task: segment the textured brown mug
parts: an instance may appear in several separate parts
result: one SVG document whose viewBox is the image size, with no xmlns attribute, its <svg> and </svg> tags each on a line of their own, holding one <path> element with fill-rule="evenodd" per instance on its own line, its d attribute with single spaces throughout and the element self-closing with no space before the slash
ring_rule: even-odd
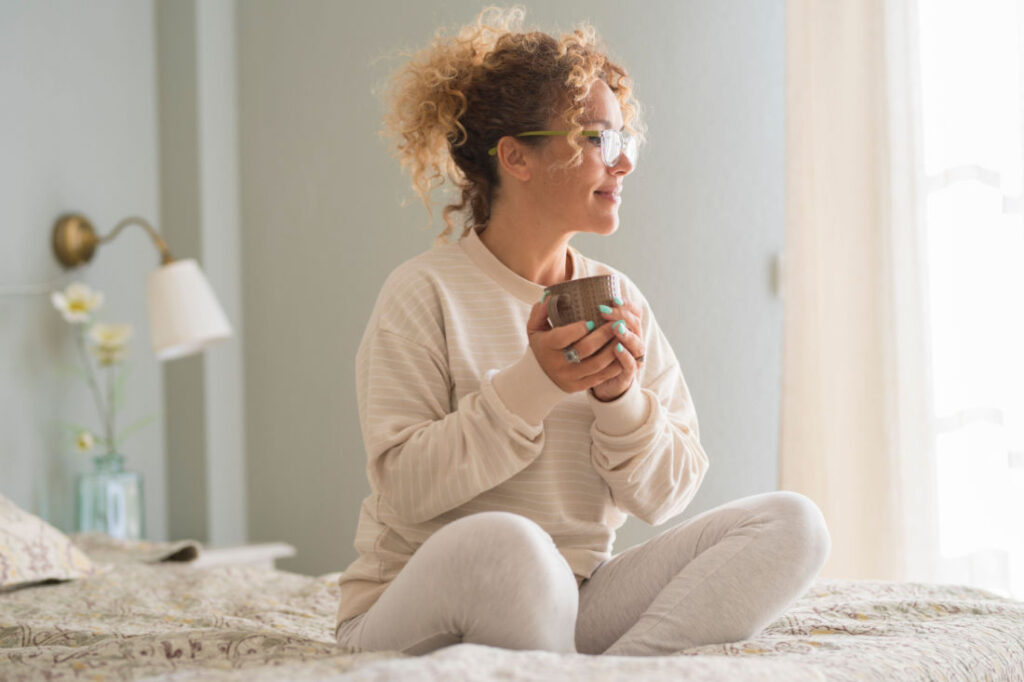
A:
<svg viewBox="0 0 1024 682">
<path fill-rule="evenodd" d="M 619 275 L 609 274 L 566 281 L 547 287 L 546 303 L 549 321 L 555 328 L 583 320 L 593 321 L 596 328 L 605 322 L 599 310 L 600 305 L 612 306 L 616 298 L 621 298 Z"/>
</svg>

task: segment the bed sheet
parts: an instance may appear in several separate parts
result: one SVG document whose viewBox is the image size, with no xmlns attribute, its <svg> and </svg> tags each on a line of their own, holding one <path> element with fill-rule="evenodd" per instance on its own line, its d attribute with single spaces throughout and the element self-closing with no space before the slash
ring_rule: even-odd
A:
<svg viewBox="0 0 1024 682">
<path fill-rule="evenodd" d="M 209 680 L 404 679 L 545 680 L 770 680 L 1024 680 L 1024 603 L 977 589 L 959 586 L 821 579 L 758 636 L 742 642 L 691 648 L 670 656 L 643 658 L 611 657 L 512 651 L 463 643 L 417 658 L 390 652 L 363 652 L 337 647 L 332 634 L 338 596 L 337 573 L 314 577 L 254 567 L 125 564 L 94 578 L 0 593 L 0 678 L 5 680 L 138 679 Z"/>
</svg>

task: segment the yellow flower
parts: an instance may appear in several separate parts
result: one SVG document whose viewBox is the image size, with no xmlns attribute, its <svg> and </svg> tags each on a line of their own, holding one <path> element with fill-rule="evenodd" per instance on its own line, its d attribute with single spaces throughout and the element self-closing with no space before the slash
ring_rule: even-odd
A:
<svg viewBox="0 0 1024 682">
<path fill-rule="evenodd" d="M 61 313 L 66 321 L 73 324 L 84 322 L 89 318 L 90 314 L 101 306 L 104 298 L 101 292 L 95 291 L 83 283 L 76 282 L 69 285 L 64 292 L 52 292 L 51 297 L 52 303 Z"/>
<path fill-rule="evenodd" d="M 79 432 L 75 439 L 75 444 L 76 450 L 80 453 L 85 453 L 91 451 L 95 444 L 93 435 L 88 430 L 84 430 Z"/>
<path fill-rule="evenodd" d="M 127 324 L 108 325 L 96 322 L 89 330 L 90 337 L 95 344 L 91 349 L 101 366 L 108 366 L 121 361 L 125 353 L 128 340 L 132 334 L 132 326 Z"/>
</svg>

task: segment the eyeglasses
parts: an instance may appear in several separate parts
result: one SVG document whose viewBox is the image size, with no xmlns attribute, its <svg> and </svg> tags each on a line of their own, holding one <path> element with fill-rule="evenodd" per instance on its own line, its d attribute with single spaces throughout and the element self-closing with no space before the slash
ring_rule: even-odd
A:
<svg viewBox="0 0 1024 682">
<path fill-rule="evenodd" d="M 600 145 L 603 164 L 609 167 L 615 167 L 619 162 L 623 152 L 632 164 L 636 164 L 638 153 L 638 143 L 636 137 L 624 131 L 607 129 L 605 130 L 581 130 L 582 135 L 596 142 Z M 517 134 L 516 137 L 529 136 L 551 136 L 568 135 L 570 131 L 562 130 L 558 131 L 550 130 L 532 131 Z M 497 152 L 497 145 L 488 151 L 489 155 L 494 156 Z"/>
</svg>

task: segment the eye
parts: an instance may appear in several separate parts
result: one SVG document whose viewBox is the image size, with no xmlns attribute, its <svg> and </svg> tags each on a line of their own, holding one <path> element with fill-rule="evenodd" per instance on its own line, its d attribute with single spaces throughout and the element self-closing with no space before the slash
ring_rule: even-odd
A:
<svg viewBox="0 0 1024 682">
<path fill-rule="evenodd" d="M 598 136 L 590 136 L 587 138 L 593 147 L 601 147 L 601 138 Z"/>
</svg>

